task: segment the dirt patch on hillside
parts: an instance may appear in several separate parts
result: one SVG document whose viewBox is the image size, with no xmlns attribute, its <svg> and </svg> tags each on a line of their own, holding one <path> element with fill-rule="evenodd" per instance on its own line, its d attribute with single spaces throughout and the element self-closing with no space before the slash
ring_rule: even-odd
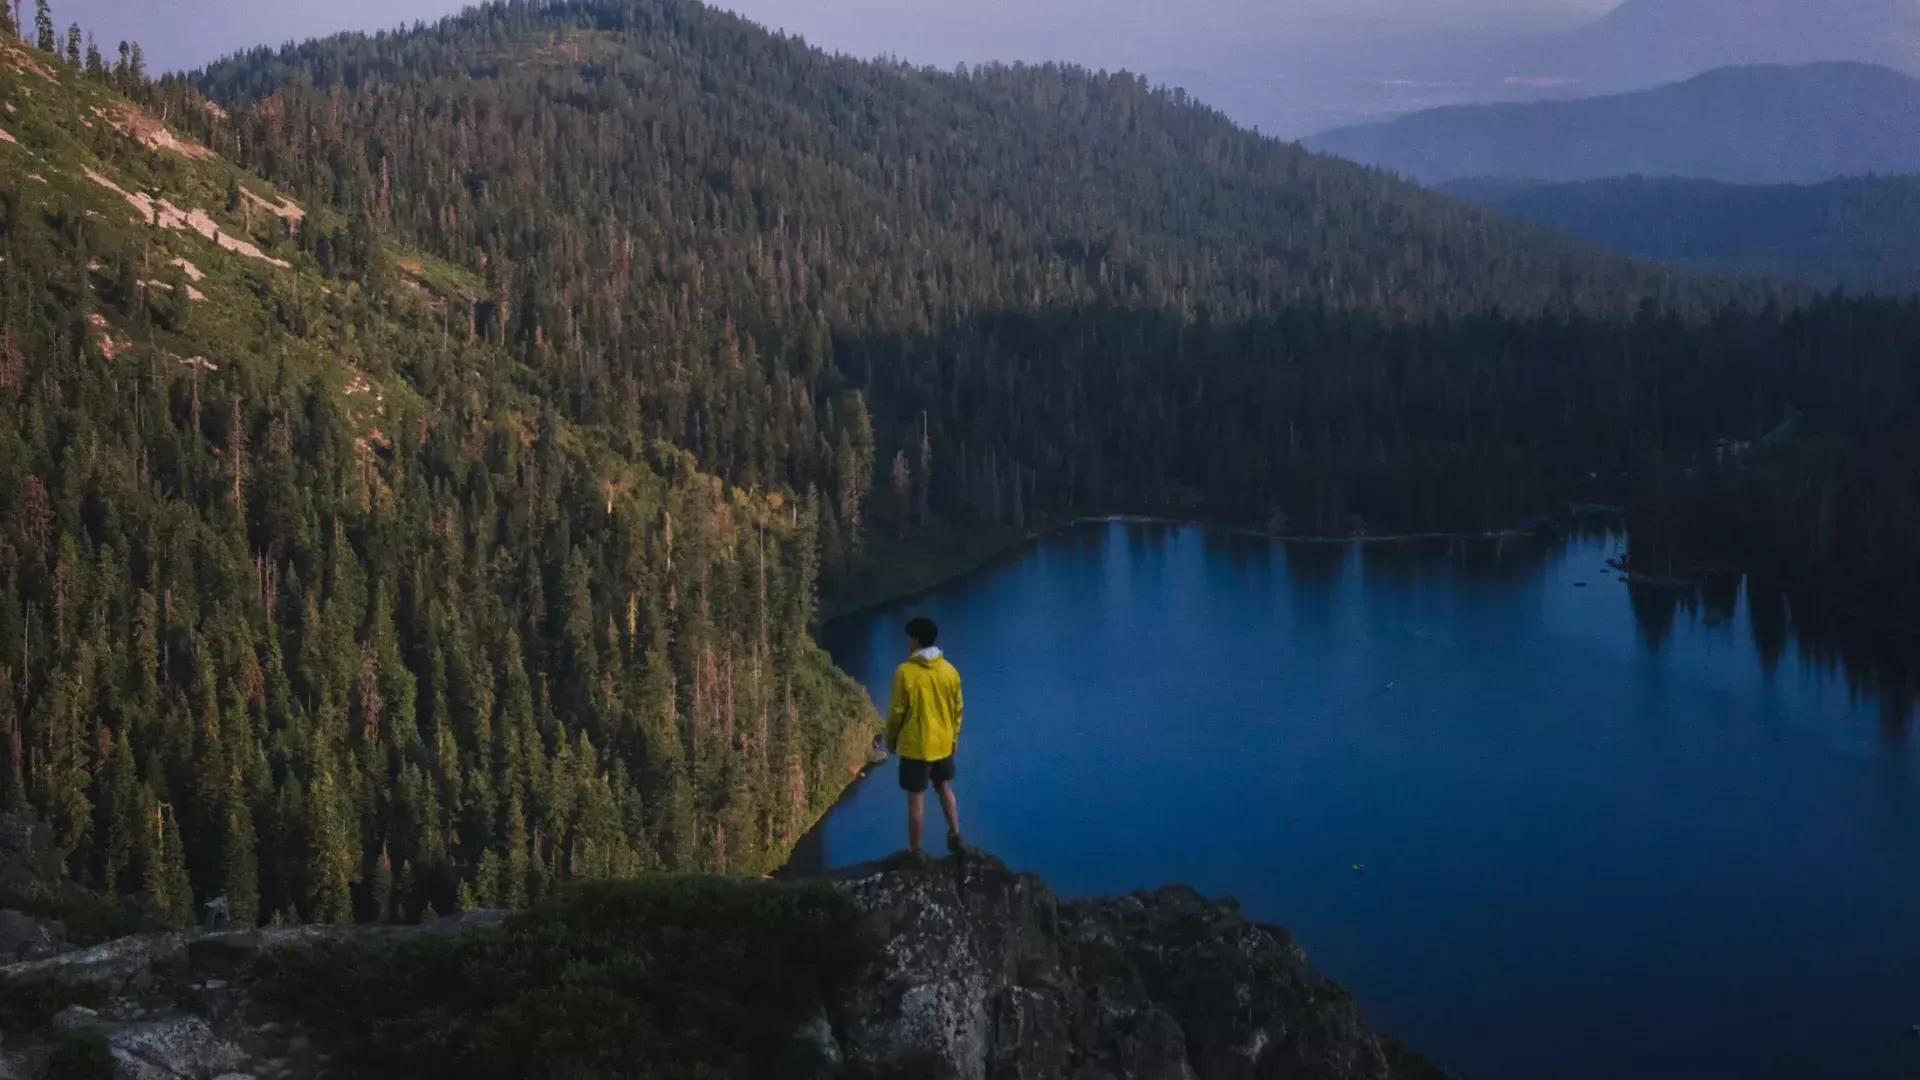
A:
<svg viewBox="0 0 1920 1080">
<path fill-rule="evenodd" d="M 0 142 L 18 145 L 17 139 L 4 129 L 0 129 Z"/>
<path fill-rule="evenodd" d="M 34 74 L 47 81 L 57 83 L 58 77 L 54 71 L 42 64 L 18 44 L 8 41 L 0 41 L 0 60 L 19 70 Z"/>
<path fill-rule="evenodd" d="M 279 205 L 270 202 L 243 186 L 240 190 L 242 196 L 254 204 L 279 217 L 296 228 L 300 225 L 306 215 L 304 210 L 283 197 Z"/>
<path fill-rule="evenodd" d="M 291 264 L 268 255 L 253 244 L 224 232 L 203 209 L 180 209 L 164 198 L 156 199 L 141 193 L 129 192 L 94 170 L 88 169 L 84 172 L 90 180 L 122 196 L 140 215 L 140 221 L 171 230 L 191 230 L 216 243 L 223 249 L 282 268 L 291 268 Z"/>
<path fill-rule="evenodd" d="M 192 160 L 205 160 L 214 157 L 213 152 L 205 147 L 179 138 L 162 123 L 129 102 L 123 102 L 118 106 L 117 115 L 93 106 L 93 112 L 115 128 L 151 149 L 168 151 Z"/>
</svg>

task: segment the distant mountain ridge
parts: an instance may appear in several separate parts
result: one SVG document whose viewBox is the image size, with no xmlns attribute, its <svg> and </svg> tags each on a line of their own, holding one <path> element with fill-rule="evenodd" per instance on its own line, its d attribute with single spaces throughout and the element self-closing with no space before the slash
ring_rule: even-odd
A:
<svg viewBox="0 0 1920 1080">
<path fill-rule="evenodd" d="M 1621 81 L 1665 81 L 1724 66 L 1754 64 L 1798 64 L 1842 60 L 1879 64 L 1920 73 L 1920 0 L 1627 0 L 1598 21 L 1559 38 L 1568 74 L 1607 84 Z"/>
<path fill-rule="evenodd" d="M 1568 183 L 1494 179 L 1461 180 L 1440 186 L 1448 194 L 1568 233 L 1574 238 L 1627 255 L 1723 275 L 1802 280 L 1824 287 L 1893 292 L 1920 292 L 1920 174 L 1839 179 L 1812 185 L 1733 185 L 1701 180 L 1630 177 Z"/>
<path fill-rule="evenodd" d="M 1473 177 L 1524 177 L 1561 182 L 1635 174 L 1697 178 L 1733 183 L 1808 183 L 1849 175 L 1920 171 L 1920 80 L 1887 67 L 1847 62 L 1795 66 L 1767 65 L 1719 69 L 1682 82 L 1638 92 L 1565 101 L 1437 108 L 1383 123 L 1339 129 L 1305 140 L 1307 148 L 1372 165 L 1431 184 Z"/>
</svg>

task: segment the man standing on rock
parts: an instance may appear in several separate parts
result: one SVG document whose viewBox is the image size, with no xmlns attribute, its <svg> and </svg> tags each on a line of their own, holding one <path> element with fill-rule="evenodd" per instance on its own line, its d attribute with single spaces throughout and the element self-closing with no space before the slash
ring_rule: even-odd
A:
<svg viewBox="0 0 1920 1080">
<path fill-rule="evenodd" d="M 894 672 L 886 730 L 886 748 L 900 756 L 899 783 L 908 795 L 908 846 L 914 857 L 923 858 L 924 802 L 929 782 L 936 789 L 948 827 L 947 849 L 956 856 L 964 853 L 953 786 L 955 754 L 963 710 L 961 678 L 936 645 L 940 630 L 930 618 L 912 619 L 905 628 L 910 644 L 910 657 Z"/>
</svg>

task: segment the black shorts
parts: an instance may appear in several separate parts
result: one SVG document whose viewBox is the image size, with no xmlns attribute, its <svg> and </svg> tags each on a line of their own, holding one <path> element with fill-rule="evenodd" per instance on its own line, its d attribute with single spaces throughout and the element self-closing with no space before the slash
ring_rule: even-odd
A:
<svg viewBox="0 0 1920 1080">
<path fill-rule="evenodd" d="M 942 760 L 930 762 L 902 757 L 899 763 L 899 782 L 902 789 L 910 793 L 924 793 L 928 788 L 930 780 L 933 785 L 943 785 L 951 781 L 955 775 L 954 757 L 950 756 Z"/>
</svg>

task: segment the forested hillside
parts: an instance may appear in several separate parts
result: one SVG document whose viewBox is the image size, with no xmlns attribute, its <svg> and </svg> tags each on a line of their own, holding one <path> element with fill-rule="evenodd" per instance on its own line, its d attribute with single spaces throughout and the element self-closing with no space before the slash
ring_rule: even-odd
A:
<svg viewBox="0 0 1920 1080">
<path fill-rule="evenodd" d="M 1019 525 L 1033 510 L 1199 508 L 1344 532 L 1356 514 L 1390 527 L 1509 521 L 1540 508 L 1545 483 L 1515 450 L 1458 489 L 1403 504 L 1393 494 L 1424 483 L 1437 464 L 1427 449 L 1307 398 L 1234 397 L 1270 352 L 1320 378 L 1329 350 L 1367 349 L 1376 325 L 1491 310 L 1626 315 L 1647 299 L 1696 312 L 1725 294 L 1584 250 L 1557 237 L 1235 128 L 1218 114 L 1133 78 L 1061 68 L 992 68 L 949 74 L 834 58 L 686 0 L 485 7 L 415 34 L 339 38 L 235 59 L 193 80 L 235 112 L 231 125 L 208 122 L 204 135 L 288 188 L 403 234 L 487 281 L 470 333 L 517 350 L 547 396 L 579 421 L 660 430 L 742 487 L 825 491 L 828 570 L 853 566 L 863 537 L 881 545 L 916 529 Z M 823 408 L 849 392 L 878 407 L 872 437 Z M 1278 462 L 1270 442 L 1279 399 L 1310 409 Z M 1242 409 L 1237 424 L 1197 431 L 1186 417 L 1219 401 Z M 1271 320 L 1299 331 L 1254 338 L 1248 320 Z"/>
<path fill-rule="evenodd" d="M 577 0 L 487 7 L 412 34 L 340 38 L 237 58 L 193 80 L 235 113 L 206 136 L 293 190 L 401 233 L 488 281 L 470 332 L 517 350 L 548 396 L 580 421 L 659 430 L 743 487 L 823 490 L 828 569 L 856 565 L 861 544 L 885 551 L 1061 512 L 1156 509 L 1311 534 L 1496 529 L 1562 509 L 1570 496 L 1622 500 L 1661 468 L 1710 461 L 1716 439 L 1752 440 L 1798 407 L 1808 427 L 1880 437 L 1861 419 L 1911 391 L 1911 359 L 1897 348 L 1909 309 L 1824 306 L 1791 316 L 1728 288 L 1677 281 L 1461 207 L 1389 178 L 1238 130 L 1214 112 L 1130 78 L 1057 67 L 986 68 L 951 74 L 833 58 L 687 0 Z M 1811 578 L 1835 572 L 1888 605 L 1885 551 L 1853 559 L 1854 534 L 1798 531 L 1765 538 Z M 1893 465 L 1830 483 L 1887 485 L 1890 497 L 1832 512 L 1869 514 L 1876 537 L 1920 527 L 1900 487 L 1911 474 Z M 820 427 L 821 403 L 854 392 L 872 408 L 872 435 Z M 1856 383 L 1818 383 L 1829 350 L 1866 369 Z M 1777 514 L 1812 513 L 1830 494 L 1799 490 Z"/>
<path fill-rule="evenodd" d="M 1920 611 L 1907 555 L 1920 532 L 1915 306 L 1783 298 L 1641 266 L 1367 170 L 1262 139 L 1139 79 L 1051 67 L 941 73 L 829 57 L 687 0 L 499 4 L 401 35 L 341 38 L 240 57 L 186 81 L 147 82 L 131 48 L 119 65 L 10 46 L 0 77 L 6 355 L 0 493 L 21 511 L 0 525 L 10 798 L 54 819 L 78 876 L 179 907 L 225 893 L 250 917 L 405 917 L 463 901 L 512 903 L 563 878 L 641 869 L 764 869 L 838 789 L 873 728 L 866 703 L 808 640 L 817 580 L 841 587 L 906 556 L 1076 513 L 1143 509 L 1309 534 L 1501 530 L 1583 499 L 1633 500 L 1643 546 L 1679 559 L 1730 558 L 1826 588 L 1879 618 Z M 1798 409 L 1793 437 L 1730 453 L 1715 441 L 1755 442 Z"/>
<path fill-rule="evenodd" d="M 76 877 L 104 889 L 147 892 L 180 918 L 214 895 L 228 896 L 235 919 L 413 918 L 460 903 L 517 903 L 559 881 L 668 867 L 764 870 L 836 794 L 874 729 L 864 697 L 808 639 L 818 561 L 813 498 L 730 487 L 636 426 L 584 426 L 541 400 L 497 335 L 468 333 L 471 298 L 486 286 L 459 269 L 372 236 L 366 220 L 283 196 L 160 123 L 219 115 L 177 97 L 135 106 L 115 88 L 149 96 L 137 69 L 78 66 L 0 39 L 0 506 L 0 642 L 0 800 L 48 819 Z"/>
<path fill-rule="evenodd" d="M 1913 291 L 1920 288 L 1920 175 L 1852 177 L 1809 185 L 1734 185 L 1698 180 L 1625 177 L 1566 184 L 1521 180 L 1464 180 L 1441 186 L 1448 194 L 1560 230 L 1589 243 L 1638 258 L 1654 259 L 1711 273 L 1809 281 L 1828 288 L 1843 285 L 1853 290 Z"/>
</svg>

